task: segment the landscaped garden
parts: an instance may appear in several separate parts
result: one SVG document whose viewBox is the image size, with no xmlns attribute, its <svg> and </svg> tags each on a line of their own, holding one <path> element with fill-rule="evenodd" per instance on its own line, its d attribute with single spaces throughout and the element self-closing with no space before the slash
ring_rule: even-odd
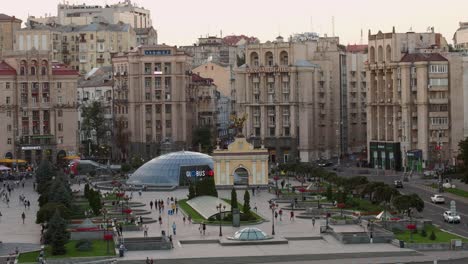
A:
<svg viewBox="0 0 468 264">
<path fill-rule="evenodd" d="M 468 198 L 468 191 L 462 190 L 463 189 L 453 188 L 444 188 L 444 191 L 450 193 L 454 194 L 458 196 Z M 432 188 L 437 189 L 439 188 L 438 184 L 435 183 L 431 183 L 433 184 L 427 185 Z"/>
<path fill-rule="evenodd" d="M 409 230 L 403 231 L 394 231 L 396 238 L 400 240 L 404 241 L 408 243 L 449 243 L 453 239 L 459 239 L 465 242 L 468 242 L 468 239 L 463 238 L 443 231 L 436 227 L 431 225 L 425 227 L 424 231 Z M 411 238 L 411 232 L 413 232 L 412 239 Z M 434 233 L 434 236 L 431 234 Z"/>
</svg>

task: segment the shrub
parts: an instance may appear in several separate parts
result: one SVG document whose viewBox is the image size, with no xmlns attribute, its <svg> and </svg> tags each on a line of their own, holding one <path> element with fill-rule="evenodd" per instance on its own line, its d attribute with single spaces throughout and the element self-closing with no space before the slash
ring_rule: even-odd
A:
<svg viewBox="0 0 468 264">
<path fill-rule="evenodd" d="M 433 230 L 432 229 L 431 234 L 429 238 L 431 240 L 436 240 L 436 236 Z"/>
<path fill-rule="evenodd" d="M 79 240 L 76 244 L 75 247 L 77 250 L 82 252 L 87 251 L 91 251 L 92 249 L 92 242 L 90 240 L 86 239 L 81 239 L 83 240 Z"/>
<path fill-rule="evenodd" d="M 427 233 L 426 229 L 422 229 L 421 232 L 421 236 L 423 237 L 427 237 Z"/>
</svg>

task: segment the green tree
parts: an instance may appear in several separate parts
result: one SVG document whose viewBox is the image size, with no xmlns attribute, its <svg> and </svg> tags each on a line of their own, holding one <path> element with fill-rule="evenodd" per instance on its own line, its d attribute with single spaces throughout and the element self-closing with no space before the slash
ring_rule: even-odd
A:
<svg viewBox="0 0 468 264">
<path fill-rule="evenodd" d="M 210 127 L 201 127 L 193 129 L 192 145 L 194 149 L 199 150 L 199 146 L 201 145 L 201 149 L 200 151 L 204 153 L 210 153 L 213 151 L 213 147 L 214 143 L 213 140 L 212 131 Z"/>
<path fill-rule="evenodd" d="M 115 121 L 114 126 L 114 140 L 117 147 L 120 151 L 120 158 L 119 156 L 120 161 L 126 161 L 128 152 L 128 147 L 130 139 L 131 134 L 129 130 L 128 129 L 128 121 L 122 116 L 121 116 Z"/>
<path fill-rule="evenodd" d="M 235 189 L 236 188 L 232 188 L 231 193 L 231 207 L 232 209 L 237 208 L 238 208 L 237 193 Z"/>
<path fill-rule="evenodd" d="M 406 212 L 410 217 L 410 213 L 411 209 L 415 209 L 419 212 L 422 212 L 424 208 L 424 201 L 416 194 L 413 194 L 409 195 L 400 195 L 393 199 L 393 204 L 394 208 L 400 212 Z"/>
<path fill-rule="evenodd" d="M 36 175 L 37 189 L 38 193 L 42 195 L 48 193 L 48 188 L 49 190 L 50 183 L 55 176 L 57 175 L 55 170 L 52 165 L 48 160 L 44 159 L 45 160 L 42 160 L 37 170 L 36 171 Z"/>
<path fill-rule="evenodd" d="M 84 197 L 87 198 L 88 198 L 89 193 L 90 189 L 90 187 L 88 183 L 86 183 L 84 187 Z"/>
<path fill-rule="evenodd" d="M 436 240 L 436 236 L 434 230 L 432 230 L 429 238 L 431 240 Z"/>
<path fill-rule="evenodd" d="M 332 201 L 333 199 L 333 194 L 331 185 L 328 185 L 326 191 L 326 196 L 328 201 Z"/>
<path fill-rule="evenodd" d="M 97 147 L 101 146 L 100 145 L 100 141 L 106 137 L 106 132 L 110 130 L 105 124 L 105 119 L 104 117 L 105 109 L 102 104 L 98 101 L 93 101 L 90 105 L 82 107 L 81 112 L 82 118 L 83 118 L 82 122 L 81 129 L 85 134 L 87 138 L 91 138 L 92 134 L 91 132 L 94 130 L 97 141 Z"/>
<path fill-rule="evenodd" d="M 99 215 L 102 208 L 101 197 L 101 195 L 99 191 L 96 191 L 91 189 L 88 196 L 89 205 L 93 211 L 94 215 Z"/>
<path fill-rule="evenodd" d="M 213 177 L 204 177 L 204 178 L 196 182 L 196 196 L 201 196 L 206 195 L 211 196 L 218 197 L 218 194 L 216 189 L 215 182 Z"/>
<path fill-rule="evenodd" d="M 248 217 L 250 217 L 251 212 L 250 211 L 251 207 L 250 206 L 250 195 L 248 190 L 245 190 L 244 196 L 243 213 Z"/>
<path fill-rule="evenodd" d="M 464 168 L 464 174 L 462 180 L 464 183 L 468 184 L 468 138 L 465 139 L 459 142 L 458 147 L 459 145 L 459 151 L 460 153 L 458 158 L 463 160 Z"/>
<path fill-rule="evenodd" d="M 66 249 L 65 245 L 69 239 L 69 233 L 67 230 L 67 224 L 65 220 L 61 216 L 59 210 L 56 210 L 49 222 L 45 236 L 47 243 L 51 245 L 52 249 L 52 255 L 62 255 L 66 253 Z"/>
<path fill-rule="evenodd" d="M 70 190 L 65 186 L 69 183 L 64 182 L 64 180 L 59 177 L 51 184 L 48 197 L 48 202 L 56 203 L 60 203 L 67 207 L 67 208 L 71 208 L 72 200 L 72 195 Z"/>
<path fill-rule="evenodd" d="M 36 223 L 38 224 L 42 223 L 49 222 L 50 219 L 57 210 L 59 211 L 61 216 L 65 219 L 69 219 L 71 214 L 71 210 L 64 206 L 63 204 L 59 203 L 48 203 L 42 206 L 41 206 L 39 210 L 36 215 Z"/>
<path fill-rule="evenodd" d="M 191 183 L 189 186 L 189 191 L 188 198 L 189 200 L 194 198 L 196 197 L 196 193 L 194 184 Z"/>
</svg>

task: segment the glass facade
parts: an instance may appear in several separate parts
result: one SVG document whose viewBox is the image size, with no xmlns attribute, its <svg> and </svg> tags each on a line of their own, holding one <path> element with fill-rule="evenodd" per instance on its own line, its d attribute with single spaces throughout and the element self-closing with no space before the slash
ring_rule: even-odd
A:
<svg viewBox="0 0 468 264">
<path fill-rule="evenodd" d="M 212 157 L 208 155 L 196 152 L 184 151 L 175 152 L 160 156 L 149 161 L 142 166 L 132 174 L 127 182 L 129 184 L 153 186 L 179 186 L 181 181 L 181 167 L 182 167 L 184 175 L 187 175 L 186 168 L 197 168 L 197 171 L 190 173 L 195 178 L 202 177 L 212 172 L 214 165 Z M 198 172 L 198 168 L 201 168 L 201 170 L 206 171 L 209 167 L 211 172 L 202 173 Z M 186 185 L 186 181 L 182 179 L 182 185 Z"/>
<path fill-rule="evenodd" d="M 245 228 L 243 229 L 238 231 L 229 239 L 236 240 L 247 241 L 264 240 L 272 238 L 270 237 L 264 232 L 257 228 Z"/>
</svg>

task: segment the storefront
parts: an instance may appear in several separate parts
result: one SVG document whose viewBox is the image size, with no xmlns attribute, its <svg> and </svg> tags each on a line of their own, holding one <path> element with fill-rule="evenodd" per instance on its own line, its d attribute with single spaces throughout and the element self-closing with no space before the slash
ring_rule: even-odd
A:
<svg viewBox="0 0 468 264">
<path fill-rule="evenodd" d="M 400 146 L 400 142 L 370 142 L 370 155 L 369 160 L 371 169 L 372 168 L 390 170 L 395 170 L 399 171 L 402 170 L 402 159 Z"/>
</svg>

